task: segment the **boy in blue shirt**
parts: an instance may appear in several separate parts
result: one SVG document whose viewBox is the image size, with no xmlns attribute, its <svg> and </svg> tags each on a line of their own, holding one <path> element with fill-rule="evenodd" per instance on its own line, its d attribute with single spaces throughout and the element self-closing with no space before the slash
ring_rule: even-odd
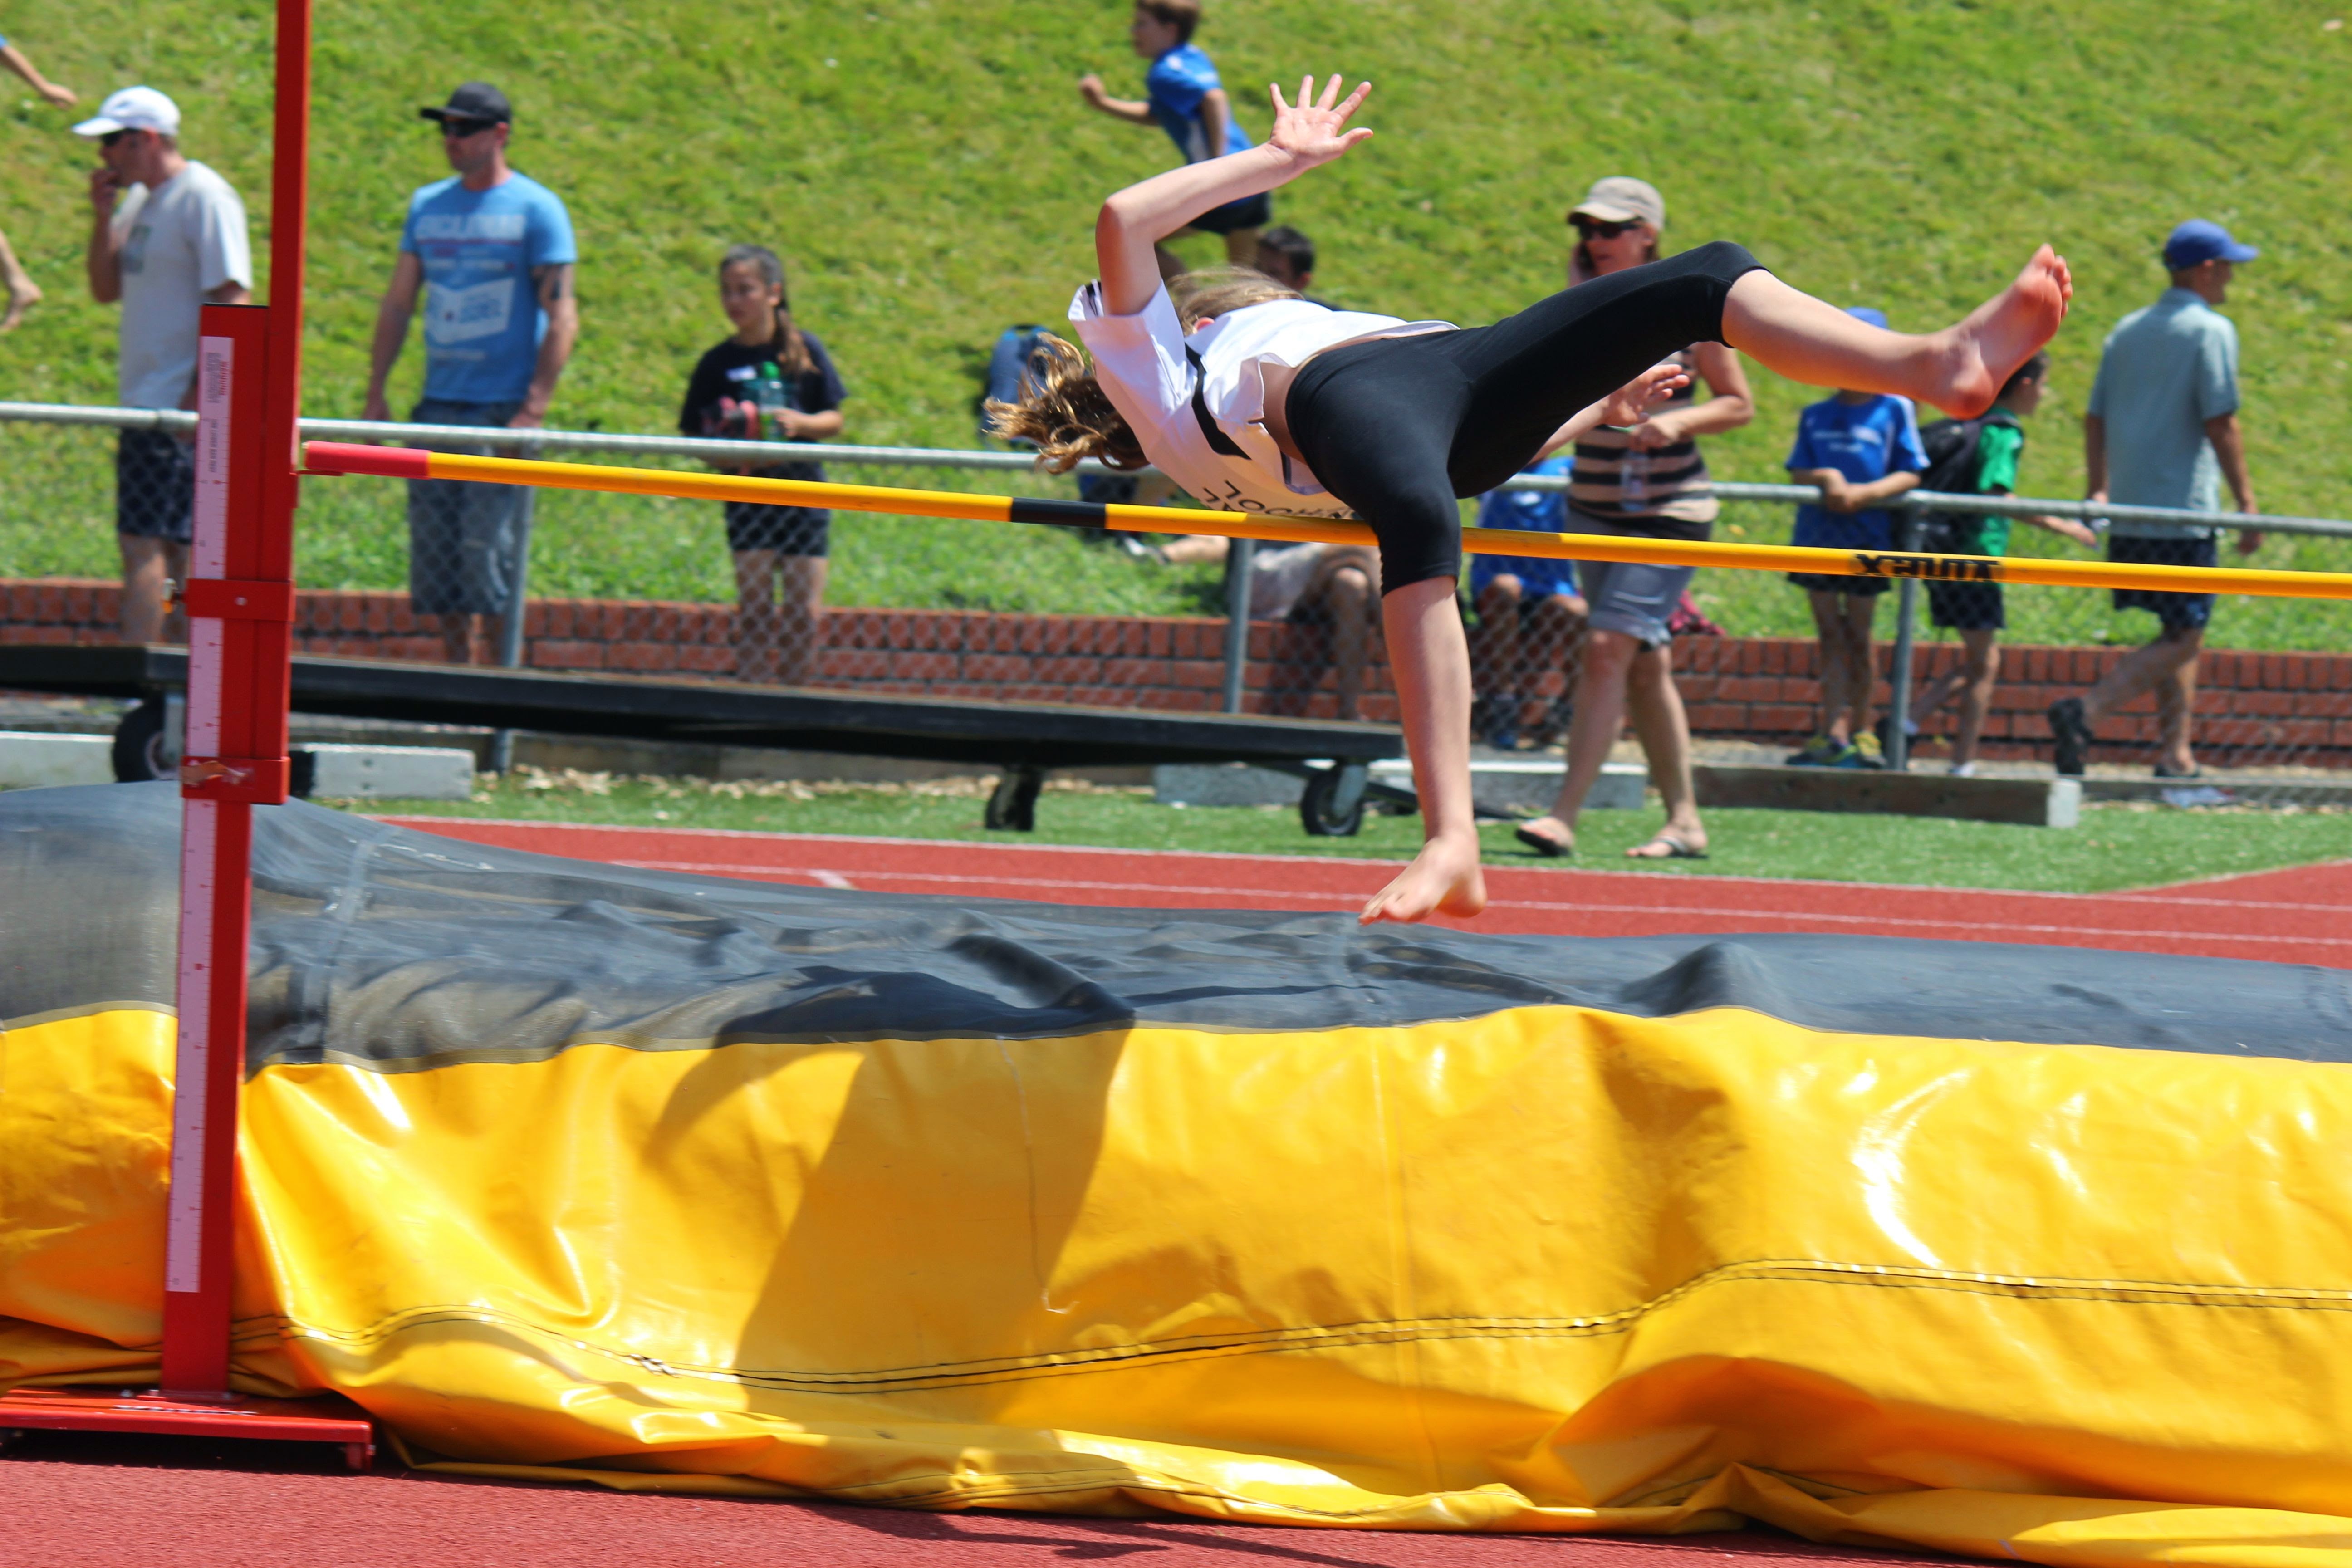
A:
<svg viewBox="0 0 2352 1568">
<path fill-rule="evenodd" d="M 1187 165 L 1249 149 L 1254 143 L 1237 122 L 1213 61 L 1192 39 L 1202 15 L 1201 0 L 1138 0 L 1129 28 L 1136 54 L 1153 62 L 1146 77 L 1147 100 L 1121 100 L 1109 97 L 1099 76 L 1089 73 L 1077 84 L 1082 97 L 1092 107 L 1133 124 L 1160 126 L 1171 138 Z M 1230 266 L 1254 267 L 1258 250 L 1259 231 L 1271 220 L 1270 195 L 1261 194 L 1214 209 L 1195 219 L 1184 232 L 1207 232 L 1223 236 Z M 1162 276 L 1171 279 L 1186 270 L 1181 259 L 1162 244 L 1155 249 Z"/>
<path fill-rule="evenodd" d="M 1886 550 L 1893 546 L 1893 521 L 1884 503 L 1915 488 L 1928 466 L 1910 401 L 1896 395 L 1843 391 L 1801 411 L 1795 444 L 1786 463 L 1794 483 L 1819 487 L 1822 501 L 1799 507 L 1793 544 L 1843 550 Z M 1872 644 L 1876 598 L 1887 589 L 1887 579 L 1792 573 L 1789 580 L 1807 592 L 1821 643 L 1822 730 L 1787 761 L 1790 764 L 1864 768 L 1883 767 L 1883 753 L 1869 717 L 1875 675 Z M 1853 307 L 1846 313 L 1884 331 L 1887 318 L 1873 307 Z"/>
</svg>

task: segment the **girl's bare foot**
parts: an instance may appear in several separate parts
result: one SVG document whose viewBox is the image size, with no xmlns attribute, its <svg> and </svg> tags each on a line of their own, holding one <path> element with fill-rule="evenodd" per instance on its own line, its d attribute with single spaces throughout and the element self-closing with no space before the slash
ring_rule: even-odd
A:
<svg viewBox="0 0 2352 1568">
<path fill-rule="evenodd" d="M 6 281 L 7 300 L 5 315 L 0 315 L 0 332 L 11 331 L 20 323 L 29 307 L 42 300 L 43 292 L 27 276 L 20 275 Z"/>
<path fill-rule="evenodd" d="M 1382 921 L 1414 922 L 1436 912 L 1464 918 L 1478 915 L 1486 906 L 1486 899 L 1480 865 L 1479 845 L 1474 829 L 1465 833 L 1443 833 L 1428 840 L 1412 862 L 1366 905 L 1359 922 L 1366 925 Z"/>
<path fill-rule="evenodd" d="M 2045 243 L 2010 286 L 1942 335 L 1947 339 L 1948 361 L 1940 389 L 1928 399 L 1955 417 L 1973 418 L 1988 410 L 2009 376 L 2058 331 L 2072 297 L 2071 273 L 2065 262 Z"/>
</svg>

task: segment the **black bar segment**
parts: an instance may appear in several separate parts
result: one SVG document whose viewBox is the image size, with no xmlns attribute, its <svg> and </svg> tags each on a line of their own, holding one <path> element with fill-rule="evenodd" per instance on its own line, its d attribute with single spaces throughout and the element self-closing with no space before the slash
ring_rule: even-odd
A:
<svg viewBox="0 0 2352 1568">
<path fill-rule="evenodd" d="M 1104 528 L 1108 522 L 1107 509 L 1102 503 L 1026 498 L 1011 498 L 1010 521 L 1016 522 L 1092 528 Z"/>
</svg>

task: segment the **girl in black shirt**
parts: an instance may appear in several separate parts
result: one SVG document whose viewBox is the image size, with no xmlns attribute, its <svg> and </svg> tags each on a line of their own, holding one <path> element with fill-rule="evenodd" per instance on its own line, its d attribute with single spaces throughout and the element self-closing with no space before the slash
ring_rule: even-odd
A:
<svg viewBox="0 0 2352 1568">
<path fill-rule="evenodd" d="M 845 388 L 821 342 L 795 325 L 786 297 L 784 269 L 774 251 L 747 243 L 730 247 L 719 268 L 720 302 L 737 331 L 702 355 L 691 376 L 679 418 L 680 431 L 690 437 L 814 442 L 840 434 Z M 820 615 L 826 575 L 830 512 L 820 509 L 730 501 L 723 503 L 739 594 L 735 629 L 738 679 L 762 683 L 804 684 L 816 673 Z M 734 470 L 764 478 L 823 480 L 823 468 L 812 461 Z M 782 603 L 777 603 L 777 578 L 782 577 Z"/>
</svg>

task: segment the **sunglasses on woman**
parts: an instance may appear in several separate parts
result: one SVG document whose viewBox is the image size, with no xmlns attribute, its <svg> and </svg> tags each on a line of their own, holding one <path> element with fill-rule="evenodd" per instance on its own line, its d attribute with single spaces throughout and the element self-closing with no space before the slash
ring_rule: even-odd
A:
<svg viewBox="0 0 2352 1568">
<path fill-rule="evenodd" d="M 1619 221 L 1602 221 L 1578 215 L 1570 220 L 1582 237 L 1612 240 L 1641 226 L 1639 220 Z"/>
</svg>

